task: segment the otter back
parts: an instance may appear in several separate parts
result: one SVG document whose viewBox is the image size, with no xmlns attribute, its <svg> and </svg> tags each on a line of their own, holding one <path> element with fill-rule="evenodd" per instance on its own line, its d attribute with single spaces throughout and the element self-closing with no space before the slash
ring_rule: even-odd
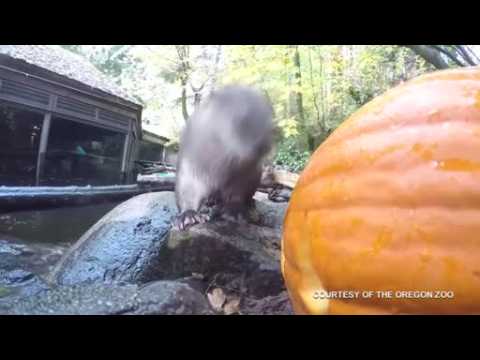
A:
<svg viewBox="0 0 480 360">
<path fill-rule="evenodd" d="M 251 198 L 260 182 L 262 161 L 264 157 L 271 149 L 273 124 L 272 123 L 272 109 L 266 98 L 256 91 L 250 88 L 241 86 L 228 86 L 213 93 L 195 112 L 190 119 L 182 135 L 178 159 L 176 193 L 177 205 L 181 213 L 189 210 L 198 211 L 203 203 L 212 196 L 219 197 L 223 203 L 244 204 Z"/>
</svg>

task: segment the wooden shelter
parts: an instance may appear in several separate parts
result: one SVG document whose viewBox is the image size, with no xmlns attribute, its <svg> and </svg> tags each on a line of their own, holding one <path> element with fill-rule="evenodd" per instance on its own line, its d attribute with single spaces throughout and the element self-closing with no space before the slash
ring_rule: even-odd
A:
<svg viewBox="0 0 480 360">
<path fill-rule="evenodd" d="M 139 141 L 142 136 L 141 122 L 142 106 L 123 91 L 85 59 L 58 46 L 32 45 L 0 45 L 0 186 L 22 187 L 81 186 L 116 186 L 136 183 L 134 162 Z"/>
</svg>

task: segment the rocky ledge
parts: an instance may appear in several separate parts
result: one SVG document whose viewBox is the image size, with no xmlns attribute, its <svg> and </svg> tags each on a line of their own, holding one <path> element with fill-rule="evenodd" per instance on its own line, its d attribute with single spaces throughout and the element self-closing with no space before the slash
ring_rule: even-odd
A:
<svg viewBox="0 0 480 360">
<path fill-rule="evenodd" d="M 254 221 L 244 224 L 220 220 L 194 226 L 186 231 L 171 230 L 171 220 L 176 214 L 174 192 L 160 192 L 139 195 L 121 204 L 108 213 L 86 232 L 55 264 L 54 268 L 39 274 L 32 269 L 26 269 L 10 266 L 8 276 L 4 276 L 4 288 L 10 290 L 17 279 L 23 279 L 23 285 L 19 288 L 31 290 L 6 293 L 2 296 L 2 271 L 0 267 L 0 313 L 5 314 L 292 314 L 280 269 L 280 244 L 282 225 L 287 203 L 270 201 L 261 193 L 256 194 L 257 216 Z M 0 242 L 0 257 L 3 252 Z M 10 246 L 10 253 L 16 249 Z M 25 286 L 30 280 L 31 286 Z"/>
</svg>

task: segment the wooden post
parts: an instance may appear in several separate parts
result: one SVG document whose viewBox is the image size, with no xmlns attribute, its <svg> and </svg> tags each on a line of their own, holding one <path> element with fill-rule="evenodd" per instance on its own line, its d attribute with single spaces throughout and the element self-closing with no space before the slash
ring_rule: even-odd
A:
<svg viewBox="0 0 480 360">
<path fill-rule="evenodd" d="M 45 159 L 47 148 L 50 128 L 51 122 L 51 113 L 46 113 L 44 117 L 41 134 L 40 139 L 39 150 L 37 159 L 36 178 L 36 186 L 40 186 L 40 180 L 42 176 L 44 171 Z"/>
<path fill-rule="evenodd" d="M 139 148 L 139 142 L 140 140 L 136 130 L 136 125 L 131 119 L 129 126 L 129 131 L 126 136 L 125 143 L 122 166 L 122 171 L 124 183 L 135 183 L 136 181 L 135 175 L 136 175 L 134 163 L 136 159 Z"/>
<path fill-rule="evenodd" d="M 130 131 L 125 137 L 125 141 L 123 147 L 122 171 L 122 177 L 123 181 L 122 182 L 124 183 L 128 181 L 127 177 L 128 173 L 127 165 L 129 160 L 130 140 Z"/>
</svg>

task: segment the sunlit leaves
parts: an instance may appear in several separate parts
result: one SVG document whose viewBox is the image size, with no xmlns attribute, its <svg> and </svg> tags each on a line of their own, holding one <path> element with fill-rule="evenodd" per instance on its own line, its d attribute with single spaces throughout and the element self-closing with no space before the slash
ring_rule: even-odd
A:
<svg viewBox="0 0 480 360">
<path fill-rule="evenodd" d="M 397 84 L 432 69 L 421 58 L 405 47 L 390 45 L 302 45 L 298 46 L 270 45 L 219 46 L 215 45 L 143 45 L 139 46 L 121 45 L 65 45 L 71 50 L 82 54 L 129 92 L 139 98 L 145 106 L 143 118 L 163 128 L 167 136 L 177 137 L 184 123 L 181 106 L 181 80 L 188 76 L 187 97 L 188 113 L 193 112 L 193 94 L 200 89 L 204 97 L 214 88 L 221 84 L 240 83 L 255 86 L 266 94 L 272 103 L 277 124 L 292 147 L 281 155 L 295 157 L 297 153 L 303 154 L 304 143 L 296 140 L 306 138 L 307 131 L 319 144 L 327 134 L 363 104 Z M 297 117 L 292 109 L 298 112 L 295 94 L 302 94 L 303 117 Z M 188 64 L 182 63 L 179 58 L 178 46 L 185 50 Z M 298 48 L 300 63 L 300 74 L 296 73 L 295 52 Z M 300 75 L 301 83 L 297 81 Z"/>
<path fill-rule="evenodd" d="M 294 117 L 286 117 L 288 118 L 283 118 L 279 120 L 278 124 L 282 129 L 284 133 L 284 136 L 288 138 L 288 137 L 295 136 L 299 134 L 298 128 L 298 124 Z"/>
</svg>

